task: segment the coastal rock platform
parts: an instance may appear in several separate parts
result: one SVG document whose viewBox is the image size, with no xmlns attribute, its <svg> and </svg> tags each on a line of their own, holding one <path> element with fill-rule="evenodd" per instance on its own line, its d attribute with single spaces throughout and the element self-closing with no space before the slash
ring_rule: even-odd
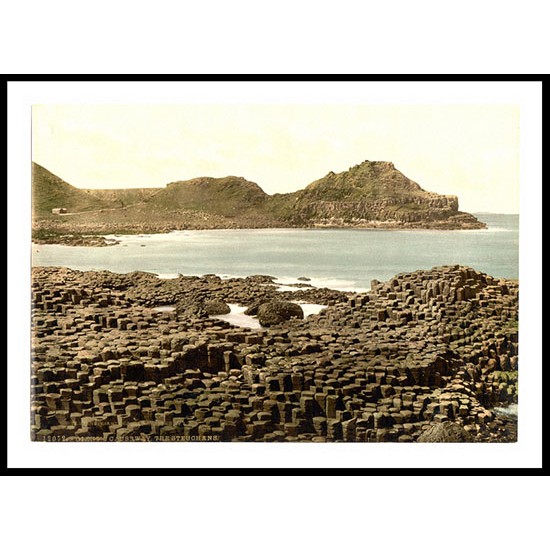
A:
<svg viewBox="0 0 550 550">
<path fill-rule="evenodd" d="M 518 282 L 494 278 L 464 266 L 448 266 L 400 274 L 385 282 L 372 281 L 370 292 L 359 294 L 304 287 L 295 292 L 279 292 L 268 276 L 226 280 L 213 275 L 162 280 L 150 273 L 83 272 L 64 268 L 32 268 L 31 439 L 39 441 L 214 441 L 413 442 L 431 439 L 422 435 L 436 432 L 433 425 L 453 423 L 468 442 L 513 441 L 517 438 L 516 419 L 499 415 L 494 409 L 517 402 L 518 349 Z M 249 307 L 276 299 L 303 300 L 328 306 L 318 314 L 290 320 L 257 330 L 238 327 L 209 316 L 205 304 L 212 300 Z"/>
</svg>

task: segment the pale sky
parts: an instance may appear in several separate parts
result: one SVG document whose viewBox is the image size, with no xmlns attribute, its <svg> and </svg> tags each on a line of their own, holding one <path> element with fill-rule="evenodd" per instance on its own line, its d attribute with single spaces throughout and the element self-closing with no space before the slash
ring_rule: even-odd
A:
<svg viewBox="0 0 550 550">
<path fill-rule="evenodd" d="M 429 191 L 458 196 L 461 211 L 519 213 L 519 107 L 511 105 L 345 105 L 139 105 L 33 105 L 33 160 L 78 188 L 161 187 L 170 182 L 204 176 L 221 177 L 229 175 L 240 176 L 257 183 L 269 194 L 296 191 L 331 171 L 341 172 L 365 160 L 392 161 L 397 169 Z"/>
</svg>

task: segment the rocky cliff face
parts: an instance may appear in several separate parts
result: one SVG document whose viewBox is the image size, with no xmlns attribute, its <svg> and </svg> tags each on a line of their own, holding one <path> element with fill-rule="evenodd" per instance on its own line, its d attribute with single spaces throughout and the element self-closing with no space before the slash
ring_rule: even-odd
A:
<svg viewBox="0 0 550 550">
<path fill-rule="evenodd" d="M 336 174 L 331 172 L 302 190 L 286 196 L 286 200 L 291 204 L 290 215 L 299 220 L 317 225 L 336 226 L 350 226 L 403 225 L 418 227 L 433 225 L 451 225 L 456 224 L 465 228 L 480 228 L 485 226 L 474 217 L 458 211 L 458 200 L 456 196 L 441 195 L 425 191 L 416 183 L 399 172 L 391 162 L 376 162 L 366 161 L 345 172 Z"/>
</svg>

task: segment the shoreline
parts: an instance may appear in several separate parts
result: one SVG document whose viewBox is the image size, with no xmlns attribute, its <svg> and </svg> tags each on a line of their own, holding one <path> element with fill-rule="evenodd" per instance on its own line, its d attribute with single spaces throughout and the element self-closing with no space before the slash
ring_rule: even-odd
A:
<svg viewBox="0 0 550 550">
<path fill-rule="evenodd" d="M 69 246 L 107 246 L 118 245 L 111 240 L 121 235 L 143 235 L 166 234 L 178 231 L 217 231 L 277 229 L 284 230 L 292 229 L 309 230 L 354 230 L 377 231 L 464 231 L 487 230 L 488 226 L 483 222 L 472 224 L 449 223 L 445 220 L 430 223 L 426 222 L 408 223 L 379 222 L 340 224 L 285 225 L 239 224 L 234 225 L 230 223 L 219 226 L 215 224 L 208 226 L 177 224 L 171 224 L 166 226 L 155 224 L 151 225 L 143 224 L 137 227 L 124 225 L 120 226 L 116 224 L 94 224 L 81 226 L 74 224 L 66 227 L 51 220 L 34 221 L 31 238 L 32 242 L 36 244 L 61 244 Z"/>
<path fill-rule="evenodd" d="M 286 296 L 290 293 L 296 293 L 300 291 L 309 291 L 324 290 L 351 295 L 367 293 L 371 290 L 363 286 L 357 286 L 357 282 L 346 279 L 338 279 L 318 277 L 292 276 L 276 276 L 253 273 L 240 274 L 212 273 L 181 273 L 177 272 L 169 273 L 159 273 L 148 270 L 133 270 L 121 272 L 101 268 L 91 269 L 83 269 L 60 265 L 33 265 L 31 269 L 67 270 L 85 275 L 86 273 L 95 274 L 108 273 L 118 276 L 132 276 L 138 273 L 156 277 L 159 281 L 172 281 L 180 279 L 185 280 L 205 278 L 213 278 L 228 282 L 235 281 L 246 282 L 251 279 L 257 279 L 261 285 L 275 291 L 275 295 Z"/>
<path fill-rule="evenodd" d="M 211 441 L 304 441 L 413 442 L 434 439 L 433 431 L 453 424 L 463 441 L 515 441 L 517 420 L 503 419 L 492 410 L 517 402 L 517 331 L 518 282 L 494 278 L 466 267 L 448 266 L 397 275 L 383 283 L 374 280 L 368 293 L 342 292 L 311 287 L 282 292 L 268 275 L 226 279 L 213 275 L 161 279 L 154 274 L 137 272 L 127 274 L 48 267 L 33 267 L 32 438 L 36 440 L 155 440 L 212 437 Z M 327 306 L 317 314 L 252 331 L 205 315 L 202 303 L 213 299 L 246 307 L 272 299 L 300 300 Z M 171 311 L 153 311 L 162 306 L 176 307 Z"/>
</svg>

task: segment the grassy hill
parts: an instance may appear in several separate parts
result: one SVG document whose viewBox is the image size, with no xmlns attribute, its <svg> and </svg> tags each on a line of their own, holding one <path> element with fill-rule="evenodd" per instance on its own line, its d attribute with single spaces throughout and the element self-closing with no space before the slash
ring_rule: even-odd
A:
<svg viewBox="0 0 550 550">
<path fill-rule="evenodd" d="M 417 184 L 398 171 L 391 162 L 376 162 L 366 161 L 351 168 L 347 171 L 339 173 L 330 172 L 324 177 L 311 183 L 303 190 L 297 192 L 300 200 L 358 200 L 366 198 L 374 199 L 396 197 L 404 197 L 412 195 L 420 195 L 426 192 Z"/>
<path fill-rule="evenodd" d="M 118 207 L 122 208 L 136 204 L 140 204 L 148 201 L 156 194 L 164 190 L 161 188 L 121 188 L 119 189 L 99 189 L 87 190 L 90 194 L 105 203 L 109 204 L 111 208 Z"/>
<path fill-rule="evenodd" d="M 109 203 L 93 194 L 92 192 L 77 188 L 71 185 L 38 164 L 32 163 L 32 205 L 34 218 L 49 217 L 53 208 L 65 208 L 69 211 L 81 211 L 92 210 L 109 207 Z"/>
<path fill-rule="evenodd" d="M 185 181 L 179 181 L 168 184 L 166 188 L 152 197 L 148 203 L 152 206 L 164 209 L 175 209 L 197 211 L 203 211 L 211 214 L 220 215 L 232 218 L 256 212 L 267 200 L 268 196 L 257 184 L 240 177 L 229 176 L 222 178 L 203 177 Z"/>
<path fill-rule="evenodd" d="M 255 183 L 241 177 L 231 176 L 220 178 L 204 177 L 170 183 L 163 188 L 92 190 L 77 189 L 37 164 L 33 164 L 33 201 L 35 228 L 47 235 L 66 233 L 156 232 L 177 229 L 205 229 L 209 228 L 343 226 L 366 227 L 425 227 L 451 229 L 485 227 L 474 216 L 458 211 L 458 197 L 427 192 L 396 169 L 392 163 L 366 161 L 338 174 L 332 172 L 295 193 L 268 195 Z M 61 216 L 51 215 L 51 209 L 59 207 L 67 208 L 69 214 Z"/>
<path fill-rule="evenodd" d="M 34 162 L 32 173 L 33 181 L 33 210 L 36 218 L 51 217 L 52 208 L 66 208 L 69 213 L 82 213 L 105 210 L 124 209 L 126 214 L 149 212 L 152 217 L 156 212 L 177 211 L 189 211 L 202 212 L 234 218 L 250 213 L 255 214 L 261 211 L 269 197 L 257 184 L 240 177 L 231 176 L 220 178 L 205 177 L 170 183 L 164 188 L 104 189 L 87 190 L 76 188 Z"/>
</svg>

